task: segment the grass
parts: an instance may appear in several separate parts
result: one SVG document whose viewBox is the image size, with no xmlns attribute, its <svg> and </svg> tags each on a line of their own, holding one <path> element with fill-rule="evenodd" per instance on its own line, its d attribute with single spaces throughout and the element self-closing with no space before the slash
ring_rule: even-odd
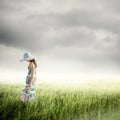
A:
<svg viewBox="0 0 120 120">
<path fill-rule="evenodd" d="M 37 97 L 36 101 L 30 101 L 27 105 L 23 104 L 20 100 L 20 91 L 25 87 L 22 85 L 13 85 L 1 84 L 0 87 L 0 119 L 3 120 L 119 120 L 120 118 L 120 113 L 119 115 L 120 109 L 120 86 L 119 88 L 120 83 L 96 83 L 92 84 L 84 84 L 76 86 L 68 86 L 70 87 L 62 86 L 58 86 L 46 84 L 41 84 L 37 86 Z"/>
</svg>

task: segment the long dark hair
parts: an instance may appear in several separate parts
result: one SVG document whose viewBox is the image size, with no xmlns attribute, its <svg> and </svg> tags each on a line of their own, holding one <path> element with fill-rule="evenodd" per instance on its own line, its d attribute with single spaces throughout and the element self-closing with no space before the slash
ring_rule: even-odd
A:
<svg viewBox="0 0 120 120">
<path fill-rule="evenodd" d="M 36 68 L 37 66 L 37 64 L 35 59 L 31 59 L 33 60 L 30 60 L 30 62 L 33 62 Z"/>
</svg>

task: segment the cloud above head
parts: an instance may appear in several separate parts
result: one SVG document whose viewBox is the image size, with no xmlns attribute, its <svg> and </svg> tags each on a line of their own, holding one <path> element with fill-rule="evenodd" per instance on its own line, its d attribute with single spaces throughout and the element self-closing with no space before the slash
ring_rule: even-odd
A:
<svg viewBox="0 0 120 120">
<path fill-rule="evenodd" d="M 115 0 L 102 0 L 101 3 L 104 7 L 104 9 L 105 7 L 107 11 L 115 14 L 115 15 L 118 14 L 119 14 L 120 10 L 119 6 L 120 2 L 119 0 L 113 1 Z"/>
<path fill-rule="evenodd" d="M 58 43 L 65 45 L 70 45 L 70 43 L 78 41 L 84 42 L 84 45 L 94 41 L 96 35 L 95 35 L 93 31 L 100 31 L 98 30 L 108 31 L 108 33 L 116 34 L 118 34 L 114 32 L 118 29 L 114 30 L 114 26 L 113 25 L 113 29 L 108 29 L 110 27 L 108 23 L 106 22 L 106 26 L 104 26 L 105 23 L 103 24 L 99 22 L 99 19 L 95 19 L 93 15 L 92 20 L 90 16 L 92 16 L 91 15 L 84 11 L 82 12 L 77 10 L 73 11 L 68 12 L 70 13 L 64 14 L 53 14 L 37 15 L 27 16 L 24 20 L 23 24 L 20 25 L 23 27 L 14 28 L 14 26 L 10 28 L 8 29 L 10 30 L 1 30 L 1 40 L 3 37 L 8 37 L 5 39 L 11 39 L 2 41 L 6 44 L 9 44 L 17 46 L 17 42 L 20 47 L 26 47 L 26 43 L 28 44 L 27 48 L 32 47 L 37 50 L 38 50 L 40 44 L 43 50 L 46 45 L 47 48 L 52 47 Z M 83 29 L 82 31 L 82 27 L 83 28 L 89 29 L 89 35 L 86 29 L 86 31 Z M 34 42 L 34 44 L 30 44 L 32 43 L 33 40 Z M 88 43 L 87 42 L 84 41 L 88 41 Z M 107 25 L 107 29 L 106 28 Z"/>
<path fill-rule="evenodd" d="M 119 13 L 113 14 L 120 9 L 116 9 L 117 4 L 111 0 L 110 1 L 106 0 L 91 0 L 93 1 L 85 0 L 80 0 L 82 1 L 76 0 L 63 0 L 59 1 L 53 0 L 49 1 L 49 0 L 44 1 L 32 0 L 28 3 L 27 0 L 16 1 L 16 0 L 10 2 L 9 0 L 0 1 L 1 5 L 0 10 L 1 15 L 0 17 L 2 22 L 0 22 L 0 43 L 5 45 L 10 46 L 21 49 L 25 49 L 36 52 L 42 54 L 56 55 L 56 58 L 61 55 L 61 58 L 67 58 L 76 60 L 80 60 L 95 63 L 95 60 L 98 64 L 100 61 L 104 61 L 104 59 L 114 61 L 118 61 L 119 57 L 117 50 L 119 50 L 120 37 L 119 34 L 120 29 L 119 24 Z M 120 2 L 117 0 L 118 4 Z M 114 55 L 114 60 L 113 58 Z"/>
</svg>

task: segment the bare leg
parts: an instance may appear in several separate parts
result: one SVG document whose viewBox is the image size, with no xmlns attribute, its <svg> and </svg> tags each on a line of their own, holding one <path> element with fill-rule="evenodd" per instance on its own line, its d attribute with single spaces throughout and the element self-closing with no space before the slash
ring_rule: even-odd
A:
<svg viewBox="0 0 120 120">
<path fill-rule="evenodd" d="M 25 90 L 26 88 L 25 100 L 27 103 L 29 101 L 29 97 L 30 89 L 27 85 L 26 87 Z"/>
</svg>

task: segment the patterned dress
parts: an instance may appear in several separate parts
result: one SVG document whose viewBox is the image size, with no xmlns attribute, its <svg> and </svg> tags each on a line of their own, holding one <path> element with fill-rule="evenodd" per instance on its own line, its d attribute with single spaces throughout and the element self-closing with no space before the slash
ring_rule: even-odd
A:
<svg viewBox="0 0 120 120">
<path fill-rule="evenodd" d="M 31 87 L 29 87 L 30 79 L 32 71 L 30 67 L 28 67 L 28 74 L 26 78 L 26 82 L 25 89 L 24 88 L 21 92 L 21 99 L 23 102 L 27 102 L 31 100 L 35 100 L 36 98 L 36 91 L 35 93 L 36 87 L 35 88 L 36 82 L 36 69 L 35 67 L 34 74 Z"/>
</svg>

